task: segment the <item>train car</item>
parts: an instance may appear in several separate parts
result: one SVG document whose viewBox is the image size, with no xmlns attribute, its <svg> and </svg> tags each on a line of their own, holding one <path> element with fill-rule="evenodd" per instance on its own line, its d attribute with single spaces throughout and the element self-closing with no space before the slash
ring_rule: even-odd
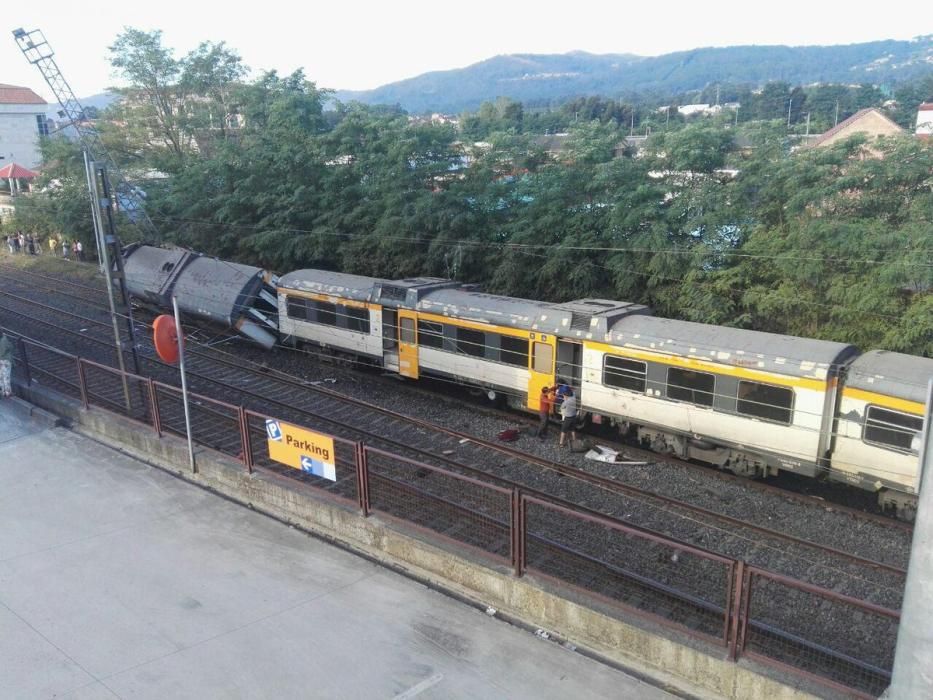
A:
<svg viewBox="0 0 933 700">
<path fill-rule="evenodd" d="M 436 376 L 487 389 L 492 399 L 499 393 L 515 406 L 537 410 L 541 387 L 554 384 L 559 373 L 578 385 L 581 343 L 562 336 L 604 331 L 621 316 L 649 312 L 645 306 L 602 300 L 582 300 L 565 304 L 551 304 L 482 293 L 467 285 L 435 278 L 417 278 L 393 281 L 314 270 L 301 270 L 282 276 L 278 285 L 280 330 L 291 343 L 310 342 L 332 350 L 364 356 L 405 377 Z"/>
<path fill-rule="evenodd" d="M 583 342 L 582 405 L 588 410 L 610 418 L 654 450 L 708 463 L 748 476 L 768 476 L 784 469 L 812 477 L 827 469 L 835 403 L 841 370 L 858 354 L 852 345 L 637 315 L 621 319 L 603 339 Z"/>
<path fill-rule="evenodd" d="M 271 273 L 260 268 L 219 260 L 181 249 L 165 249 L 148 246 L 127 247 L 124 253 L 124 266 L 128 291 L 131 296 L 158 309 L 172 309 L 172 295 L 177 296 L 180 311 L 189 316 L 221 327 L 235 330 L 266 349 L 271 349 L 277 341 L 275 279 Z"/>
<path fill-rule="evenodd" d="M 856 359 L 849 368 L 839 403 L 835 440 L 831 462 L 833 478 L 878 491 L 880 505 L 906 519 L 912 519 L 916 511 L 919 470 L 919 451 L 925 404 L 927 383 L 933 376 L 933 359 L 877 350 L 868 352 Z"/>
</svg>

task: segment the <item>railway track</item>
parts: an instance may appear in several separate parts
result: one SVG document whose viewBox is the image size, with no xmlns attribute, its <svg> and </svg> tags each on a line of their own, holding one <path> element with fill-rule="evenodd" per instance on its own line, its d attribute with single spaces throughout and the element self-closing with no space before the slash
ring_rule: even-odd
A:
<svg viewBox="0 0 933 700">
<path fill-rule="evenodd" d="M 414 458 L 465 471 L 482 470 L 495 482 L 507 486 L 518 485 L 578 503 L 594 510 L 688 543 L 761 565 L 773 565 L 776 556 L 783 561 L 780 571 L 823 584 L 855 566 L 859 578 L 869 572 L 893 577 L 878 584 L 896 591 L 907 560 L 882 559 L 851 552 L 811 539 L 787 534 L 777 529 L 627 485 L 614 478 L 477 439 L 475 435 L 447 429 L 303 382 L 266 367 L 245 367 L 243 361 L 209 348 L 189 351 L 191 391 L 219 397 L 299 423 L 312 422 L 323 431 L 350 439 L 361 439 Z M 13 282 L 20 293 L 3 292 L 0 303 L 20 306 L 22 317 L 39 322 L 39 312 L 70 319 L 71 331 L 86 339 L 92 326 L 101 329 L 101 351 L 106 355 L 106 333 L 111 327 L 105 320 L 80 316 L 53 304 L 42 305 L 24 295 L 30 293 L 27 274 Z M 142 361 L 147 373 L 161 380 L 174 382 L 176 371 L 155 360 L 145 340 Z M 87 301 L 94 303 L 95 289 L 86 289 Z M 902 525 L 890 524 L 893 532 L 903 532 Z M 60 288 L 47 288 L 48 293 L 62 295 Z M 74 299 L 66 295 L 62 300 L 73 306 Z M 858 517 L 847 513 L 836 514 L 845 519 Z M 572 488 L 566 488 L 566 477 L 572 478 Z M 54 329 L 64 322 L 48 321 Z M 819 563 L 822 556 L 833 563 Z M 789 553 L 788 547 L 802 548 Z"/>
<path fill-rule="evenodd" d="M 596 463 L 586 470 L 488 441 L 489 427 L 471 425 L 471 433 L 435 425 L 437 397 L 420 419 L 341 393 L 213 348 L 189 348 L 191 391 L 220 399 L 351 440 L 363 440 L 370 446 L 504 487 L 518 486 L 526 492 L 577 504 L 583 512 L 609 516 L 651 532 L 889 608 L 899 607 L 910 534 L 903 524 L 874 519 L 782 493 L 773 498 L 806 506 L 807 520 L 819 511 L 822 524 L 807 537 L 780 531 L 785 522 L 764 526 L 761 504 L 753 499 L 744 508 L 751 516 L 737 517 L 734 503 L 723 503 L 726 513 L 624 483 L 611 474 L 612 465 Z M 709 591 L 725 588 L 715 567 L 686 566 L 689 556 L 634 543 L 598 527 L 582 528 L 538 517 L 529 542 L 529 566 L 560 572 L 560 578 L 600 595 L 714 636 L 727 601 Z M 42 279 L 5 268 L 0 291 L 0 326 L 26 336 L 37 337 L 110 366 L 114 361 L 112 327 L 99 288 Z M 508 524 L 500 504 L 471 493 L 438 472 L 387 459 L 375 475 L 381 492 L 393 494 L 382 509 L 414 524 L 504 556 L 509 552 Z M 864 620 L 863 641 L 853 640 L 845 622 L 825 621 L 812 603 L 793 606 L 778 595 L 756 614 L 769 623 L 755 622 L 749 629 L 782 649 L 783 660 L 805 669 L 821 654 L 832 660 L 833 667 L 884 679 L 884 648 L 892 630 Z M 229 455 L 238 443 L 229 413 L 214 406 L 198 405 L 193 415 L 199 440 Z M 32 379 L 75 396 L 74 360 L 51 352 L 34 363 L 40 375 Z M 97 400 L 121 410 L 124 397 L 120 385 L 101 370 L 88 368 L 87 384 Z M 178 371 L 156 360 L 146 334 L 141 334 L 141 373 L 173 385 Z M 173 392 L 159 396 L 164 430 L 184 434 L 181 404 Z M 834 534 L 845 528 L 872 532 L 862 547 L 845 548 L 834 545 Z M 880 658 L 877 664 L 855 661 L 832 650 L 836 638 L 855 648 L 861 658 Z M 324 487 L 347 500 L 356 497 L 351 479 L 341 479 Z M 281 477 L 322 485 L 318 479 L 267 463 Z M 709 490 L 709 472 L 690 465 L 698 493 Z M 502 415 L 471 410 L 476 422 L 501 424 Z M 651 462 L 644 471 L 663 470 L 672 463 L 645 452 Z M 419 511 L 410 504 L 426 498 L 442 507 Z M 619 562 L 612 575 L 606 576 L 606 560 Z M 148 419 L 145 403 L 138 403 L 139 419 Z M 397 380 L 379 381 L 380 386 L 398 389 Z M 264 437 L 263 425 L 253 424 L 254 435 Z M 801 639 L 829 640 L 826 646 Z M 338 450 L 338 464 L 349 459 Z"/>
</svg>

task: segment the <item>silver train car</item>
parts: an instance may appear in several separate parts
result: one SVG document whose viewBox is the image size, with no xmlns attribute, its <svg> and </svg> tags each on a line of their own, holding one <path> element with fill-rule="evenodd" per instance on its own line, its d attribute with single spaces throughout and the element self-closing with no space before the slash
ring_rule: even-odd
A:
<svg viewBox="0 0 933 700">
<path fill-rule="evenodd" d="M 335 355 L 362 359 L 408 378 L 433 376 L 480 388 L 518 408 L 536 412 L 542 387 L 565 381 L 575 388 L 585 419 L 611 426 L 653 450 L 703 462 L 753 478 L 789 471 L 810 477 L 840 481 L 877 493 L 882 506 L 909 520 L 915 513 L 925 386 L 933 376 L 933 359 L 876 351 L 861 354 L 852 345 L 658 318 L 646 306 L 610 300 L 586 299 L 557 304 L 486 294 L 472 286 L 437 278 L 391 280 L 317 270 L 296 270 L 276 279 L 274 323 L 281 343 L 320 347 Z M 161 276 L 141 287 L 156 288 Z"/>
<path fill-rule="evenodd" d="M 124 265 L 128 291 L 132 297 L 160 309 L 172 309 L 172 295 L 178 298 L 180 312 L 204 322 L 235 330 L 266 349 L 274 347 L 277 337 L 275 277 L 267 271 L 255 267 L 223 261 L 181 249 L 165 249 L 148 246 L 127 247 L 124 253 Z"/>
</svg>

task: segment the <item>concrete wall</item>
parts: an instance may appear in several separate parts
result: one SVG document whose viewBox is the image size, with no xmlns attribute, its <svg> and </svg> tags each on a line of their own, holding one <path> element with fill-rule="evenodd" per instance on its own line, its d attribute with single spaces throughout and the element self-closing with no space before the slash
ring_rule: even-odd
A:
<svg viewBox="0 0 933 700">
<path fill-rule="evenodd" d="M 313 488 L 288 483 L 285 478 L 261 472 L 247 473 L 242 464 L 206 449 L 197 449 L 198 474 L 190 473 L 186 442 L 172 437 L 158 438 L 151 429 L 94 408 L 85 413 L 75 401 L 35 389 L 24 392 L 30 401 L 71 420 L 76 431 L 116 447 L 147 462 L 361 554 L 484 609 L 494 607 L 498 615 L 516 623 L 549 631 L 584 651 L 689 697 L 704 698 L 799 700 L 815 697 L 849 697 L 801 682 L 797 688 L 783 683 L 787 676 L 744 659 L 737 663 L 726 660 L 726 650 L 635 618 L 621 620 L 619 611 L 599 606 L 558 585 L 528 576 L 516 578 L 508 568 L 477 560 L 468 552 L 434 543 L 424 535 L 378 516 L 362 517 L 358 510 L 334 503 L 314 492 Z"/>
<path fill-rule="evenodd" d="M 41 162 L 38 144 L 39 133 L 36 117 L 40 116 L 45 120 L 45 112 L 44 105 L 15 105 L 1 104 L 0 109 L 0 156 L 4 156 L 0 163 L 0 168 L 14 162 L 29 169 L 35 169 Z"/>
</svg>

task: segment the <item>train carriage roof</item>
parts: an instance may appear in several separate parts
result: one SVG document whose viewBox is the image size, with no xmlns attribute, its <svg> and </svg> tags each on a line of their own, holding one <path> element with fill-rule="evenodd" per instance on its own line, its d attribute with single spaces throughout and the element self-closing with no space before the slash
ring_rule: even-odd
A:
<svg viewBox="0 0 933 700">
<path fill-rule="evenodd" d="M 536 328 L 544 332 L 553 333 L 558 329 L 562 318 L 570 315 L 552 312 L 553 304 L 459 289 L 440 289 L 432 291 L 421 299 L 418 304 L 418 311 L 500 326 L 530 330 Z M 546 320 L 540 328 L 538 324 L 543 316 Z"/>
<path fill-rule="evenodd" d="M 846 386 L 925 404 L 927 384 L 933 376 L 933 359 L 882 350 L 875 350 L 866 353 L 855 360 L 849 368 Z"/>
<path fill-rule="evenodd" d="M 321 270 L 305 269 L 291 272 L 280 277 L 278 281 L 278 289 L 302 291 L 311 293 L 324 294 L 360 301 L 373 301 L 378 285 L 385 281 L 378 278 Z"/>
<path fill-rule="evenodd" d="M 661 353 L 792 376 L 825 379 L 831 366 L 844 364 L 857 353 L 856 348 L 848 344 L 682 321 L 642 315 L 631 315 L 623 318 L 612 326 L 606 337 L 606 343 Z"/>
<path fill-rule="evenodd" d="M 585 299 L 557 304 L 491 294 L 461 288 L 455 289 L 448 288 L 428 291 L 420 300 L 417 307 L 419 311 L 506 327 L 510 327 L 573 338 L 593 337 L 594 332 L 604 333 L 610 324 L 626 314 L 639 313 L 648 313 L 647 307 L 631 303 L 597 299 Z"/>
</svg>

